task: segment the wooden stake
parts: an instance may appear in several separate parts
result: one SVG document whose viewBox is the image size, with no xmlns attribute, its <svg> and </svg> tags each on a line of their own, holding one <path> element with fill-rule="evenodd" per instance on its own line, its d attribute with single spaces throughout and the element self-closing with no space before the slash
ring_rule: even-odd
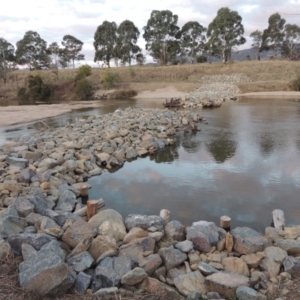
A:
<svg viewBox="0 0 300 300">
<path fill-rule="evenodd" d="M 96 213 L 97 215 L 98 207 L 98 201 L 96 200 L 88 200 L 87 203 L 87 216 L 88 220 L 94 216 Z"/>
<path fill-rule="evenodd" d="M 220 219 L 220 227 L 224 229 L 227 229 L 231 227 L 231 218 L 227 216 L 222 216 Z"/>
<path fill-rule="evenodd" d="M 88 186 L 85 184 L 84 184 L 80 186 L 80 196 L 84 197 L 88 196 Z"/>
<path fill-rule="evenodd" d="M 284 230 L 285 226 L 285 219 L 284 212 L 282 210 L 278 209 L 277 209 L 272 212 L 273 216 L 273 219 L 274 227 L 281 230 Z"/>
<path fill-rule="evenodd" d="M 87 206 L 84 207 L 74 212 L 74 214 L 75 214 L 79 216 L 83 217 L 87 216 L 87 210 L 88 210 Z M 98 199 L 100 200 L 94 200 L 92 201 L 97 201 L 97 213 L 98 211 L 99 210 L 105 206 L 105 203 L 103 199 Z M 91 201 L 90 199 L 89 201 Z"/>
</svg>

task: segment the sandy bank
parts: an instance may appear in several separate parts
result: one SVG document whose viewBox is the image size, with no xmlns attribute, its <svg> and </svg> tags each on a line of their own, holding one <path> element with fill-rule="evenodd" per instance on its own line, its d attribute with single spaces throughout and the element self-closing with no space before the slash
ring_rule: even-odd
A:
<svg viewBox="0 0 300 300">
<path fill-rule="evenodd" d="M 143 99 L 151 99 L 149 98 L 156 99 L 161 99 L 173 97 L 183 97 L 187 95 L 187 93 L 178 91 L 174 86 L 170 86 L 165 88 L 159 89 L 157 89 L 153 91 L 145 91 L 139 92 L 137 96 L 134 98 Z"/>
<path fill-rule="evenodd" d="M 12 106 L 0 107 L 0 126 L 8 126 L 23 123 L 39 120 L 46 118 L 53 117 L 62 114 L 70 112 L 75 109 L 88 108 L 99 107 L 102 105 L 97 101 L 91 101 L 87 102 L 74 102 L 61 104 L 43 105 L 18 106 Z"/>
<path fill-rule="evenodd" d="M 235 95 L 238 96 L 256 97 L 282 97 L 291 98 L 300 97 L 300 92 L 294 91 L 273 91 L 271 92 L 254 92 L 241 94 Z"/>
</svg>

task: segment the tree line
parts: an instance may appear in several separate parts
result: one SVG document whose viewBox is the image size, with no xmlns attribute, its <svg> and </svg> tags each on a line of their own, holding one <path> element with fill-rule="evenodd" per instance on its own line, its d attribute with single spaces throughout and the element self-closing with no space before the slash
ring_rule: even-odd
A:
<svg viewBox="0 0 300 300">
<path fill-rule="evenodd" d="M 143 28 L 143 37 L 146 43 L 145 50 L 159 65 L 176 64 L 184 60 L 194 63 L 198 59 L 205 61 L 208 56 L 217 56 L 224 62 L 229 61 L 236 48 L 246 42 L 244 35 L 244 27 L 242 23 L 242 17 L 235 11 L 223 6 L 207 28 L 196 21 L 189 21 L 181 29 L 178 25 L 178 16 L 169 10 L 153 10 L 147 23 Z M 60 46 L 56 41 L 47 46 L 47 42 L 35 31 L 28 31 L 21 40 L 16 43 L 16 48 L 4 38 L 0 38 L 0 75 L 5 83 L 7 73 L 17 65 L 27 65 L 29 69 L 50 69 L 57 70 L 71 65 L 75 66 L 75 62 L 86 59 L 82 53 L 83 42 L 71 35 L 64 35 Z M 103 61 L 109 68 L 112 60 L 118 65 L 131 65 L 132 60 L 141 65 L 145 62 L 145 56 L 137 43 L 140 34 L 139 30 L 132 21 L 126 20 L 118 25 L 114 22 L 104 21 L 96 30 L 94 36 L 95 62 Z M 273 50 L 275 58 L 280 53 L 287 58 L 293 60 L 300 59 L 299 45 L 300 41 L 300 27 L 295 24 L 287 24 L 285 19 L 281 17 L 278 12 L 270 16 L 268 20 L 268 27 L 262 31 L 257 30 L 251 33 L 252 46 L 256 53 L 257 59 L 260 59 L 260 52 L 267 50 Z"/>
</svg>

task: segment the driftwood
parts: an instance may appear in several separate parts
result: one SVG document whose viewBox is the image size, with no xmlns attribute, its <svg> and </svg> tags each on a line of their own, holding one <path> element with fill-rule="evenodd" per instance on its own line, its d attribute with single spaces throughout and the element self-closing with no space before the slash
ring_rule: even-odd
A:
<svg viewBox="0 0 300 300">
<path fill-rule="evenodd" d="M 171 98 L 170 100 L 166 99 L 167 100 L 163 103 L 164 107 L 170 108 L 171 107 L 180 107 L 181 105 L 181 99 L 179 98 Z"/>
<path fill-rule="evenodd" d="M 281 230 L 284 230 L 285 226 L 285 219 L 284 212 L 282 210 L 278 209 L 277 209 L 272 212 L 273 216 L 273 219 L 274 227 Z"/>
<path fill-rule="evenodd" d="M 79 216 L 82 217 L 86 217 L 87 215 L 87 210 L 88 210 L 87 206 L 84 207 L 74 212 L 74 214 Z M 98 199 L 100 200 L 95 200 L 93 201 L 97 201 L 97 213 L 98 211 L 99 210 L 105 206 L 105 203 L 103 199 Z"/>
</svg>

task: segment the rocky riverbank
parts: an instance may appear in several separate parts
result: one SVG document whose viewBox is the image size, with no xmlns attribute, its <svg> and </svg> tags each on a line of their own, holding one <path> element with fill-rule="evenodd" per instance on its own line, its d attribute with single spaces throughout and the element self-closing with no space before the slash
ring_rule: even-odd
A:
<svg viewBox="0 0 300 300">
<path fill-rule="evenodd" d="M 240 300 L 257 299 L 270 299 L 281 292 L 281 299 L 286 299 L 295 278 L 300 276 L 300 226 L 282 229 L 267 228 L 264 236 L 249 228 L 235 228 L 229 233 L 212 222 L 198 221 L 186 226 L 175 220 L 169 220 L 169 212 L 165 209 L 157 216 L 129 215 L 124 219 L 117 211 L 110 209 L 101 210 L 88 220 L 76 211 L 81 188 L 88 177 L 101 174 L 103 169 L 121 165 L 125 162 L 160 149 L 172 143 L 171 137 L 178 131 L 192 131 L 201 129 L 201 116 L 185 111 L 137 109 L 128 108 L 111 114 L 88 118 L 62 128 L 49 130 L 39 133 L 28 139 L 4 145 L 0 150 L 0 206 L 4 209 L 0 213 L 0 259 L 4 259 L 10 252 L 23 258 L 19 268 L 19 282 L 21 286 L 47 296 L 55 296 L 62 293 L 92 294 L 102 296 L 109 294 L 131 296 L 147 293 L 156 295 L 162 299 L 228 299 L 236 297 Z"/>
<path fill-rule="evenodd" d="M 182 103 L 183 107 L 217 107 L 221 106 L 224 101 L 232 100 L 236 100 L 236 95 L 241 93 L 241 92 L 237 85 L 238 83 L 249 82 L 251 81 L 249 77 L 244 74 L 235 73 L 237 74 L 225 75 L 207 75 L 202 77 L 199 81 L 200 87 L 182 99 Z"/>
</svg>

